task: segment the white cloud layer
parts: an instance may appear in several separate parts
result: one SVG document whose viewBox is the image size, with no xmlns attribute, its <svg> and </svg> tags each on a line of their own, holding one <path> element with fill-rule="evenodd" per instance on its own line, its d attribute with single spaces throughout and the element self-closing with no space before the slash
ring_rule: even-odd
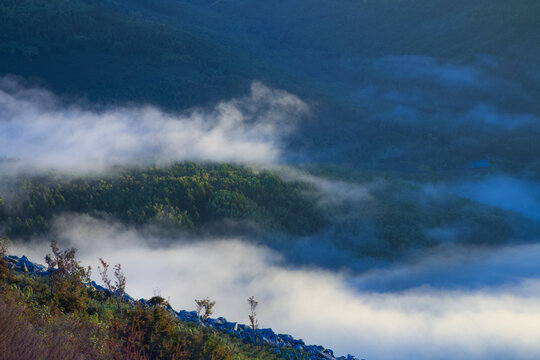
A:
<svg viewBox="0 0 540 360">
<path fill-rule="evenodd" d="M 104 110 L 89 109 L 76 105 L 64 106 L 50 93 L 44 90 L 23 88 L 9 78 L 2 78 L 0 82 L 0 158 L 18 159 L 35 166 L 82 170 L 102 169 L 109 166 L 139 163 L 147 161 L 162 162 L 189 160 L 273 163 L 279 161 L 282 138 L 292 131 L 298 118 L 308 113 L 308 106 L 295 96 L 284 91 L 271 89 L 255 81 L 248 96 L 221 102 L 211 109 L 195 109 L 185 113 L 176 115 L 166 113 L 152 106 L 111 108 Z"/>
<path fill-rule="evenodd" d="M 97 267 L 97 258 L 102 257 L 110 263 L 121 263 L 128 279 L 128 292 L 137 297 L 151 297 L 155 288 L 161 289 L 163 296 L 168 297 L 175 308 L 194 309 L 193 299 L 208 296 L 217 301 L 216 316 L 224 316 L 233 321 L 247 322 L 248 307 L 246 297 L 253 295 L 260 301 L 259 317 L 263 327 L 270 327 L 279 332 L 289 332 L 309 343 L 321 344 L 332 348 L 339 354 L 351 353 L 369 359 L 539 359 L 540 352 L 540 281 L 530 279 L 517 279 L 513 286 L 501 285 L 473 290 L 449 290 L 421 287 L 399 292 L 378 293 L 366 291 L 355 291 L 352 284 L 363 280 L 363 274 L 359 277 L 312 268 L 301 269 L 285 267 L 279 254 L 262 247 L 247 243 L 239 239 L 225 239 L 194 242 L 175 240 L 148 239 L 142 234 L 128 228 L 83 216 L 61 219 L 56 223 L 57 237 L 79 248 L 82 261 Z M 35 260 L 43 257 L 46 247 L 33 245 L 16 249 L 19 254 L 24 252 Z M 511 248 L 508 254 L 519 263 L 521 254 L 530 257 L 531 250 L 540 253 L 538 245 L 519 251 Z M 369 280 L 378 275 L 370 272 Z M 402 266 L 395 271 L 404 272 Z"/>
</svg>

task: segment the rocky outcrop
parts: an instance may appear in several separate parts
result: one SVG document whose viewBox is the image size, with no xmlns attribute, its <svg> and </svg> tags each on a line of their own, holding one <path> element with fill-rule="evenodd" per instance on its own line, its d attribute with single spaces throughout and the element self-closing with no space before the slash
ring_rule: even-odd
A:
<svg viewBox="0 0 540 360">
<path fill-rule="evenodd" d="M 26 256 L 18 257 L 13 255 L 9 255 L 5 257 L 7 261 L 8 268 L 21 272 L 34 273 L 42 273 L 46 272 L 47 268 L 45 266 L 31 262 Z"/>
<path fill-rule="evenodd" d="M 222 317 L 215 319 L 210 318 L 203 320 L 198 318 L 197 314 L 194 310 L 190 312 L 183 310 L 176 312 L 177 317 L 183 321 L 188 322 L 196 322 L 200 321 L 203 326 L 223 331 L 231 335 L 239 338 L 247 342 L 270 345 L 276 348 L 276 353 L 281 353 L 282 350 L 293 349 L 305 353 L 305 358 L 316 360 L 357 360 L 353 355 L 336 357 L 332 350 L 316 345 L 307 345 L 302 339 L 294 339 L 291 335 L 285 334 L 276 334 L 271 328 L 259 329 L 254 332 L 250 326 L 228 321 Z"/>
<path fill-rule="evenodd" d="M 180 320 L 186 322 L 199 323 L 203 326 L 227 333 L 231 336 L 238 338 L 247 343 L 255 343 L 263 345 L 267 345 L 275 348 L 275 353 L 282 356 L 283 359 L 296 358 L 298 357 L 290 352 L 292 351 L 301 353 L 303 359 L 316 360 L 358 360 L 352 355 L 336 357 L 332 351 L 319 345 L 307 345 L 303 340 L 294 338 L 290 335 L 286 334 L 276 334 L 271 328 L 258 329 L 254 332 L 252 328 L 248 325 L 227 321 L 224 317 L 203 319 L 198 317 L 196 311 L 186 311 L 184 310 L 176 311 L 167 305 L 168 309 Z M 9 254 L 6 258 L 9 269 L 19 272 L 23 272 L 32 275 L 45 276 L 53 270 L 49 269 L 42 265 L 31 262 L 26 256 L 19 257 Z M 153 306 L 149 300 L 144 299 L 136 300 L 124 293 L 124 300 L 133 303 L 138 302 L 149 307 Z M 109 290 L 93 281 L 87 285 L 99 290 L 110 294 Z"/>
</svg>

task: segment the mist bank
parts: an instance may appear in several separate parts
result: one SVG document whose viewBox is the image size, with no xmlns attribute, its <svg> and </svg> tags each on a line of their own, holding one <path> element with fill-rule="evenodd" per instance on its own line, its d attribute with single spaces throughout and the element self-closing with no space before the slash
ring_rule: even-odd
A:
<svg viewBox="0 0 540 360">
<path fill-rule="evenodd" d="M 490 205 L 509 210 L 522 214 L 532 219 L 536 220 L 540 220 L 540 183 L 528 179 L 524 179 L 503 174 L 493 174 L 495 175 L 475 179 L 470 181 L 457 181 L 449 186 L 448 190 L 454 193 L 467 198 Z"/>
<path fill-rule="evenodd" d="M 248 308 L 245 299 L 253 294 L 260 302 L 258 313 L 261 326 L 302 337 L 307 343 L 322 343 L 340 353 L 352 353 L 364 358 L 391 359 L 430 359 L 437 357 L 452 359 L 476 359 L 495 358 L 534 359 L 540 354 L 540 347 L 535 339 L 540 330 L 540 285 L 534 263 L 540 249 L 537 245 L 503 248 L 498 251 L 484 253 L 478 249 L 466 248 L 450 257 L 440 254 L 426 255 L 422 262 L 392 266 L 356 275 L 313 267 L 300 267 L 287 264 L 279 253 L 241 238 L 217 238 L 194 242 L 188 237 L 173 239 L 150 237 L 134 229 L 115 223 L 107 223 L 87 217 L 65 218 L 56 224 L 56 237 L 63 246 L 76 246 L 82 263 L 97 269 L 99 256 L 113 264 L 120 263 L 127 277 L 127 291 L 136 298 L 159 294 L 169 299 L 174 308 L 194 310 L 194 299 L 208 296 L 216 300 L 215 315 L 227 317 L 231 321 L 247 322 Z M 34 260 L 41 259 L 48 250 L 42 241 L 30 244 L 17 244 L 13 250 L 20 255 L 25 254 Z M 491 275 L 505 273 L 511 281 L 490 282 Z M 473 287 L 467 277 L 472 273 L 485 285 Z M 449 271 L 462 275 L 444 278 Z M 383 292 L 376 288 L 381 284 L 387 285 Z M 99 281 L 99 277 L 94 270 L 94 278 Z M 451 288 L 445 281 L 453 281 Z"/>
<path fill-rule="evenodd" d="M 179 153 L 190 158 L 232 161 L 236 158 L 251 161 L 284 159 L 288 162 L 314 161 L 390 170 L 444 174 L 464 171 L 472 161 L 489 160 L 496 169 L 517 174 L 525 171 L 540 172 L 537 159 L 540 110 L 538 100 L 539 53 L 537 46 L 538 22 L 532 14 L 539 13 L 536 0 L 523 0 L 511 5 L 502 0 L 461 1 L 437 0 L 428 6 L 415 0 L 404 5 L 394 0 L 371 2 L 343 1 L 338 4 L 319 0 L 257 4 L 247 1 L 179 1 L 157 0 L 152 3 L 120 0 L 45 2 L 41 0 L 25 0 L 25 6 L 7 2 L 0 25 L 2 38 L 0 72 L 35 79 L 62 96 L 108 104 L 134 102 L 138 109 L 121 116 L 140 119 L 113 121 L 116 126 L 125 127 L 129 138 L 141 143 L 145 152 L 124 147 L 104 149 L 110 159 L 163 153 L 165 158 Z M 230 132 L 223 123 L 216 125 L 216 132 L 224 131 L 226 135 L 202 136 L 197 120 L 187 114 L 189 128 L 206 143 L 240 137 L 218 152 L 188 141 L 187 148 L 171 143 L 178 138 L 167 133 L 177 131 L 166 115 L 158 114 L 166 125 L 162 131 L 146 121 L 149 111 L 143 104 L 176 111 L 225 99 L 246 97 L 243 93 L 253 79 L 261 79 L 270 86 L 283 89 L 309 103 L 316 116 L 313 120 L 297 124 L 297 131 L 274 144 L 272 131 L 261 141 L 245 137 L 253 128 Z M 161 138 L 160 142 L 132 134 L 140 130 Z M 96 130 L 86 124 L 81 127 L 92 134 Z M 222 111 L 211 106 L 204 113 L 218 112 Z M 115 107 L 120 112 L 129 105 Z"/>
<path fill-rule="evenodd" d="M 223 101 L 212 107 L 198 108 L 175 114 L 164 112 L 153 106 L 135 105 L 131 107 L 99 107 L 88 105 L 63 103 L 51 93 L 43 89 L 22 87 L 13 77 L 0 78 L 0 158 L 16 160 L 23 163 L 19 168 L 57 169 L 72 171 L 104 170 L 117 165 L 165 164 L 183 160 L 255 163 L 275 163 L 280 161 L 284 138 L 294 130 L 299 119 L 309 114 L 308 106 L 297 97 L 284 91 L 269 88 L 258 82 L 254 82 L 248 95 L 239 98 Z"/>
</svg>

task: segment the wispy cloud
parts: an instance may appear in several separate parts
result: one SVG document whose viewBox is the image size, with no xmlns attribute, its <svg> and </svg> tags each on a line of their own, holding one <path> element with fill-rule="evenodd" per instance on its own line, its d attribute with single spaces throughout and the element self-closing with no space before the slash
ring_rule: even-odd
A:
<svg viewBox="0 0 540 360">
<path fill-rule="evenodd" d="M 41 89 L 23 88 L 9 78 L 2 78 L 0 82 L 0 158 L 18 159 L 42 167 L 54 167 L 83 170 L 104 168 L 113 165 L 121 165 L 145 162 L 165 162 L 183 160 L 219 161 L 266 163 L 278 162 L 281 155 L 282 139 L 296 127 L 296 120 L 309 112 L 307 105 L 295 96 L 284 91 L 269 88 L 258 82 L 252 84 L 250 94 L 245 97 L 224 101 L 208 109 L 196 109 L 180 114 L 169 114 L 151 106 L 109 108 L 104 110 L 89 109 L 79 105 L 62 105 L 54 95 Z"/>
<path fill-rule="evenodd" d="M 471 65 L 462 65 L 447 63 L 441 63 L 434 58 L 427 56 L 415 55 L 397 56 L 390 55 L 372 60 L 371 65 L 375 70 L 385 74 L 390 77 L 401 80 L 417 80 L 419 79 L 441 85 L 457 87 L 486 87 L 488 82 L 494 81 L 482 71 Z"/>
<path fill-rule="evenodd" d="M 507 130 L 518 128 L 527 125 L 534 125 L 538 126 L 540 123 L 540 119 L 532 114 L 515 114 L 500 112 L 494 107 L 483 103 L 475 105 L 470 111 L 468 111 L 462 119 L 462 123 L 466 123 L 474 125 L 476 124 L 485 125 L 497 128 L 501 128 Z"/>
<path fill-rule="evenodd" d="M 497 174 L 471 180 L 463 180 L 426 186 L 425 189 L 428 193 L 438 194 L 451 193 L 485 204 L 516 212 L 536 220 L 540 220 L 540 186 L 538 183 L 502 174 Z"/>
</svg>

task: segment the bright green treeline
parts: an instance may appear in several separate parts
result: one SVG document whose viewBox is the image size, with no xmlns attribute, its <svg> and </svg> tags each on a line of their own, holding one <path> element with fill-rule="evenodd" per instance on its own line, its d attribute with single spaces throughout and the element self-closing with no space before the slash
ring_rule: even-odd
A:
<svg viewBox="0 0 540 360">
<path fill-rule="evenodd" d="M 318 229 L 322 223 L 322 217 L 308 193 L 309 186 L 298 182 L 287 182 L 269 171 L 256 172 L 240 166 L 211 164 L 178 163 L 170 167 L 129 170 L 125 170 L 117 174 L 91 178 L 85 177 L 59 179 L 45 176 L 25 178 L 18 185 L 12 200 L 5 204 L 3 217 L 7 235 L 14 237 L 45 233 L 50 229 L 52 218 L 63 213 L 85 213 L 95 216 L 110 216 L 125 223 L 138 225 L 156 223 L 166 227 L 193 229 L 227 218 L 253 221 L 266 229 L 295 234 L 308 234 Z"/>
<path fill-rule="evenodd" d="M 404 255 L 415 249 L 430 248 L 446 242 L 479 245 L 499 245 L 515 241 L 530 241 L 537 238 L 540 228 L 535 222 L 519 214 L 485 205 L 450 194 L 432 194 L 419 183 L 414 184 L 396 176 L 385 177 L 383 173 L 353 172 L 354 182 L 336 182 L 332 192 L 326 193 L 314 185 L 296 181 L 286 181 L 277 174 L 269 171 L 257 171 L 241 166 L 226 164 L 201 164 L 182 162 L 163 168 L 159 167 L 117 170 L 113 173 L 97 176 L 67 176 L 47 175 L 21 178 L 10 185 L 0 195 L 0 231 L 13 239 L 49 233 L 56 217 L 66 214 L 84 214 L 99 218 L 112 219 L 131 226 L 155 225 L 155 229 L 201 231 L 217 235 L 232 230 L 244 233 L 254 225 L 269 235 L 265 240 L 271 243 L 277 234 L 294 235 L 287 237 L 290 242 L 298 236 L 324 237 L 329 242 L 351 254 L 384 258 Z M 328 172 L 311 169 L 313 174 L 329 178 Z M 335 179 L 352 181 L 345 173 Z"/>
</svg>

